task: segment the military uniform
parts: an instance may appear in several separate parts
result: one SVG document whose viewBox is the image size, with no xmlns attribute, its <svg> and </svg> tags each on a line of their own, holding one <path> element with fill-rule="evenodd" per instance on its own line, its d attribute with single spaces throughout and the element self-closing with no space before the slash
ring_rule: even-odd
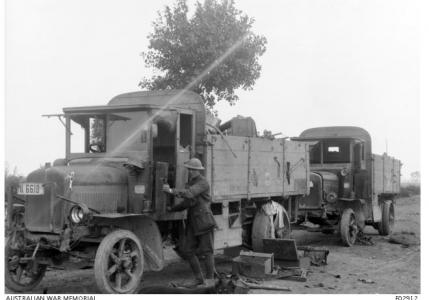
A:
<svg viewBox="0 0 429 300">
<path fill-rule="evenodd" d="M 186 229 L 181 251 L 190 264 L 196 278 L 200 281 L 202 274 L 196 253 L 204 255 L 205 259 L 205 263 L 207 270 L 206 278 L 212 279 L 214 275 L 214 260 L 213 256 L 214 248 L 214 229 L 216 225 L 210 206 L 211 200 L 209 183 L 203 175 L 198 175 L 190 180 L 182 190 L 178 189 L 172 189 L 173 194 L 183 198 L 182 202 L 170 208 L 173 211 L 180 211 L 188 208 L 186 224 Z"/>
</svg>

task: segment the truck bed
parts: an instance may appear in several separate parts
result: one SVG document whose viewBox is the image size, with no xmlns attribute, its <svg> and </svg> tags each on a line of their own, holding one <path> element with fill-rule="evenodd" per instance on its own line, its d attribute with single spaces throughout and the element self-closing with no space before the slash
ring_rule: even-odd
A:
<svg viewBox="0 0 429 300">
<path fill-rule="evenodd" d="M 373 192 L 375 195 L 386 194 L 398 194 L 400 190 L 400 172 L 401 164 L 400 160 L 396 159 L 385 154 L 381 155 L 374 154 L 372 155 L 373 163 L 372 175 L 373 187 Z"/>
<path fill-rule="evenodd" d="M 257 137 L 222 136 L 218 135 L 208 135 L 209 144 L 207 152 L 207 178 L 211 185 L 213 202 L 229 199 L 247 199 L 263 197 L 272 197 L 298 195 L 303 195 L 309 193 L 309 171 L 308 146 L 305 142 L 289 141 L 278 139 L 273 140 Z"/>
</svg>

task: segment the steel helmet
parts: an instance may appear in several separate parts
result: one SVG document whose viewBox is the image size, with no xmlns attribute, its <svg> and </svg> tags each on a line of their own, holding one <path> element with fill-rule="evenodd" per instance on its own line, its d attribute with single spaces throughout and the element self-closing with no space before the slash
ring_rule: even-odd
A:
<svg viewBox="0 0 429 300">
<path fill-rule="evenodd" d="M 201 161 L 197 158 L 193 158 L 188 161 L 184 163 L 184 166 L 189 169 L 202 170 L 204 170 L 204 166 L 203 168 Z"/>
</svg>

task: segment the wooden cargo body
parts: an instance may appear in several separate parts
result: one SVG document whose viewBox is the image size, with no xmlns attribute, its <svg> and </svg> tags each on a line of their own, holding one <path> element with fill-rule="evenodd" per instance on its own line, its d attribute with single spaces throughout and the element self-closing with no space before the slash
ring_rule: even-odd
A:
<svg viewBox="0 0 429 300">
<path fill-rule="evenodd" d="M 211 135 L 207 137 L 210 142 L 207 151 L 207 178 L 211 184 L 212 198 L 214 202 L 223 200 L 259 198 L 264 197 L 283 197 L 293 195 L 303 195 L 309 192 L 309 173 L 308 145 L 303 142 L 288 141 L 283 139 L 272 140 L 258 137 L 248 137 Z"/>
<path fill-rule="evenodd" d="M 386 154 L 381 155 L 373 154 L 372 157 L 373 164 L 372 165 L 372 177 L 373 193 L 377 195 L 384 194 L 398 194 L 400 191 L 400 170 L 401 164 L 399 160 L 389 156 Z"/>
</svg>

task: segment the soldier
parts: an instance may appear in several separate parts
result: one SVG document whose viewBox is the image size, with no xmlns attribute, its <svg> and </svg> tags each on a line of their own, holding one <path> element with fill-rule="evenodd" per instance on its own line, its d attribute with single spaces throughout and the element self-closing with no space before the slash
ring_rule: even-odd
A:
<svg viewBox="0 0 429 300">
<path fill-rule="evenodd" d="M 216 225 L 210 206 L 211 201 L 209 184 L 205 177 L 201 175 L 200 171 L 205 169 L 198 158 L 193 158 L 184 164 L 189 173 L 189 178 L 188 182 L 183 190 L 175 189 L 171 189 L 167 183 L 163 187 L 163 191 L 170 194 L 183 198 L 183 201 L 167 210 L 172 211 L 180 211 L 188 209 L 185 234 L 184 238 L 183 249 L 180 249 L 184 257 L 188 260 L 196 280 L 188 286 L 194 286 L 213 282 L 214 274 L 214 229 Z M 200 253 L 205 256 L 206 275 L 207 283 L 204 279 L 196 252 Z"/>
</svg>

